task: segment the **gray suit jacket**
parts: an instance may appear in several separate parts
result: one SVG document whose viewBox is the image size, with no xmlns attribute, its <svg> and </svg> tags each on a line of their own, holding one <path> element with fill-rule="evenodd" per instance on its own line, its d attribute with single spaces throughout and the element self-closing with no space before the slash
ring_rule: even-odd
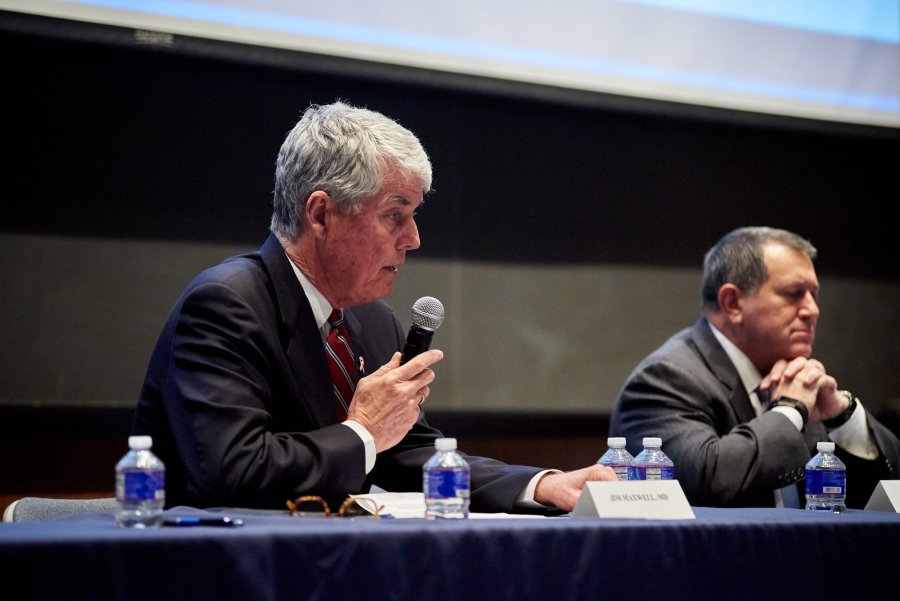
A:
<svg viewBox="0 0 900 601">
<path fill-rule="evenodd" d="M 815 452 L 815 442 L 829 440 L 822 422 L 810 422 L 801 433 L 782 415 L 770 411 L 757 417 L 735 368 L 703 317 L 692 327 L 677 333 L 637 366 L 624 385 L 611 417 L 610 436 L 626 436 L 629 450 L 635 455 L 641 450 L 643 436 L 660 436 L 663 441 L 663 450 L 675 463 L 675 474 L 691 504 L 697 506 L 774 506 L 773 490 L 804 478 L 804 466 Z M 868 461 L 857 458 L 838 448 L 837 453 L 848 465 L 848 507 L 863 507 L 878 480 L 900 477 L 900 440 L 868 413 L 868 424 L 882 455 L 877 460 Z"/>
<path fill-rule="evenodd" d="M 364 473 L 364 444 L 350 428 L 339 424 L 322 340 L 308 301 L 278 241 L 271 235 L 259 252 L 234 257 L 200 274 L 188 285 L 165 324 L 151 358 L 135 414 L 133 433 L 153 435 L 154 450 L 166 464 L 167 506 L 184 505 L 199 507 L 226 506 L 285 509 L 285 501 L 304 494 L 322 495 L 335 507 L 349 494 L 367 492 L 372 483 L 393 492 L 422 491 L 422 465 L 434 451 L 434 440 L 442 434 L 422 418 L 398 445 L 378 455 L 375 468 L 367 477 Z M 369 373 L 388 362 L 393 353 L 401 349 L 405 337 L 399 320 L 385 303 L 378 302 L 345 310 L 345 321 L 354 349 Z M 539 468 L 509 465 L 490 459 L 470 456 L 473 512 L 512 512 L 516 498 Z"/>
</svg>

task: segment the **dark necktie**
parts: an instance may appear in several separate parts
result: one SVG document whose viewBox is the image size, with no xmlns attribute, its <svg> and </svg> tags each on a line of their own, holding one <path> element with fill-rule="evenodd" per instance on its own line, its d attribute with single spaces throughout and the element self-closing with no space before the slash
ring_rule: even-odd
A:
<svg viewBox="0 0 900 601">
<path fill-rule="evenodd" d="M 776 506 L 778 503 L 778 497 L 780 496 L 783 507 L 790 508 L 802 508 L 803 506 L 800 501 L 799 493 L 796 482 L 777 489 L 776 494 Z M 772 387 L 764 391 L 757 387 L 755 390 L 763 412 L 765 412 L 769 409 L 771 402 L 771 397 Z"/>
<path fill-rule="evenodd" d="M 756 394 L 763 412 L 768 410 L 771 399 L 771 387 L 770 389 L 763 391 L 758 386 L 755 390 Z"/>
<path fill-rule="evenodd" d="M 334 392 L 335 393 L 340 421 L 347 419 L 347 410 L 353 396 L 357 379 L 357 375 L 352 348 L 348 334 L 344 325 L 341 310 L 334 309 L 328 319 L 330 329 L 326 342 L 326 350 Z"/>
</svg>

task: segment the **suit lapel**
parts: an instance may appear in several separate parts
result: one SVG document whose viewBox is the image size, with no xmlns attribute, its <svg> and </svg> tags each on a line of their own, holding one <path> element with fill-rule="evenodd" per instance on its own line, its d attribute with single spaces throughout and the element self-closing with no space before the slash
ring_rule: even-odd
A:
<svg viewBox="0 0 900 601">
<path fill-rule="evenodd" d="M 275 236 L 271 234 L 261 249 L 262 258 L 270 275 L 283 326 L 281 337 L 290 369 L 295 380 L 301 398 L 297 399 L 298 405 L 305 409 L 318 428 L 338 422 L 338 418 L 323 343 L 310 305 L 283 249 Z"/>
<path fill-rule="evenodd" d="M 713 334 L 706 319 L 702 318 L 693 325 L 691 336 L 700 352 L 710 369 L 728 391 L 729 402 L 737 416 L 737 423 L 744 423 L 755 418 L 756 414 L 738 373 L 727 354 Z"/>
</svg>

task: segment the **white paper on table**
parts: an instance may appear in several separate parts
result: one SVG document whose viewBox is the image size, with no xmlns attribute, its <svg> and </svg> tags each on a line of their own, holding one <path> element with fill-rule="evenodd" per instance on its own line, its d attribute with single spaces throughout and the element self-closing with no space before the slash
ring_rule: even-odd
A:
<svg viewBox="0 0 900 601">
<path fill-rule="evenodd" d="M 357 495 L 351 495 L 363 508 L 371 513 L 375 513 L 376 508 L 380 508 L 378 512 L 382 515 L 390 515 L 395 518 L 425 518 L 425 511 L 424 494 L 420 492 L 404 493 L 398 493 L 382 492 Z"/>
<path fill-rule="evenodd" d="M 521 514 L 499 513 L 469 513 L 469 519 L 547 519 L 552 516 L 548 516 L 535 514 Z"/>
<path fill-rule="evenodd" d="M 423 493 L 412 492 L 398 493 L 381 492 L 356 495 L 351 495 L 364 509 L 374 514 L 377 507 L 379 514 L 384 515 L 388 514 L 395 518 L 425 518 L 425 506 Z M 547 516 L 526 514 L 492 513 L 469 513 L 469 519 L 514 519 L 545 518 Z"/>
</svg>

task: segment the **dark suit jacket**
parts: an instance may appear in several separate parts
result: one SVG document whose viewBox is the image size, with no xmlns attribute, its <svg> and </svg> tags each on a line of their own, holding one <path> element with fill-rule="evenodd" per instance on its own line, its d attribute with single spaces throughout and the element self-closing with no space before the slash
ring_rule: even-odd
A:
<svg viewBox="0 0 900 601">
<path fill-rule="evenodd" d="M 774 506 L 773 490 L 804 478 L 804 465 L 816 452 L 816 442 L 829 440 L 822 422 L 809 422 L 801 433 L 782 415 L 769 411 L 757 417 L 735 368 L 703 317 L 692 327 L 677 333 L 639 364 L 626 381 L 611 418 L 610 436 L 626 436 L 628 449 L 635 455 L 641 450 L 643 436 L 660 436 L 663 441 L 663 450 L 675 463 L 675 474 L 692 506 Z M 880 479 L 891 479 L 900 477 L 900 440 L 867 412 L 868 424 L 882 455 L 875 461 L 865 461 L 837 447 L 837 453 L 848 466 L 848 507 L 863 507 Z"/>
<path fill-rule="evenodd" d="M 442 434 L 427 424 L 423 416 L 398 446 L 378 454 L 374 470 L 365 476 L 364 444 L 350 428 L 339 424 L 322 340 L 309 303 L 276 237 L 270 235 L 260 251 L 232 258 L 199 274 L 187 287 L 168 318 L 151 358 L 135 415 L 133 433 L 153 436 L 154 450 L 166 464 L 167 506 L 285 508 L 285 501 L 303 494 L 317 494 L 338 505 L 348 494 L 367 492 L 372 483 L 392 492 L 422 491 L 422 464 L 434 453 L 434 440 Z M 345 310 L 345 321 L 354 347 L 369 373 L 386 363 L 405 341 L 401 324 L 386 303 L 378 302 Z M 471 467 L 471 511 L 511 512 L 517 497 L 539 468 L 512 466 L 491 459 L 468 456 Z"/>
</svg>

